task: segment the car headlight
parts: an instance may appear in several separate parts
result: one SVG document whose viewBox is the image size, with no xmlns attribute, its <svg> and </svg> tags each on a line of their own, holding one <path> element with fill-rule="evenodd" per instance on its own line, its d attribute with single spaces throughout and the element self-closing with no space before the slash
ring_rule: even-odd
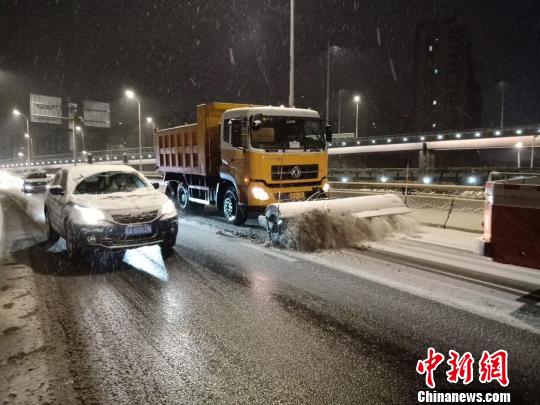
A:
<svg viewBox="0 0 540 405">
<path fill-rule="evenodd" d="M 251 189 L 251 190 L 253 197 L 258 200 L 265 201 L 269 199 L 270 197 L 268 193 L 261 187 L 256 186 Z"/>
<path fill-rule="evenodd" d="M 86 207 L 75 205 L 74 208 L 78 214 L 78 218 L 84 223 L 90 225 L 96 225 L 105 219 L 105 215 L 103 211 L 94 208 Z"/>
<path fill-rule="evenodd" d="M 26 189 L 32 189 L 33 187 L 33 186 L 29 184 L 25 184 L 24 187 Z"/>
<path fill-rule="evenodd" d="M 324 192 L 328 192 L 330 189 L 330 185 L 327 181 L 322 187 L 322 189 Z"/>
<path fill-rule="evenodd" d="M 177 215 L 177 211 L 175 206 L 172 200 L 168 200 L 168 201 L 164 203 L 161 209 L 161 214 L 165 216 L 170 216 Z"/>
</svg>

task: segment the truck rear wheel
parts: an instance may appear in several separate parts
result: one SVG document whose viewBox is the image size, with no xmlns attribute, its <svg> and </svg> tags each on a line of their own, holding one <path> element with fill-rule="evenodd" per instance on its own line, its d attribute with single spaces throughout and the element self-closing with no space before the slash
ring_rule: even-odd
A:
<svg viewBox="0 0 540 405">
<path fill-rule="evenodd" d="M 223 203 L 223 211 L 224 215 L 228 222 L 236 225 L 240 225 L 244 224 L 247 219 L 247 207 L 243 206 L 239 203 L 239 199 L 235 187 L 230 187 L 224 192 Z"/>
<path fill-rule="evenodd" d="M 184 212 L 189 213 L 198 214 L 202 212 L 204 208 L 203 204 L 193 202 L 189 200 L 189 193 L 187 185 L 184 183 L 180 183 L 178 187 L 177 194 L 177 203 L 179 208 Z"/>
</svg>

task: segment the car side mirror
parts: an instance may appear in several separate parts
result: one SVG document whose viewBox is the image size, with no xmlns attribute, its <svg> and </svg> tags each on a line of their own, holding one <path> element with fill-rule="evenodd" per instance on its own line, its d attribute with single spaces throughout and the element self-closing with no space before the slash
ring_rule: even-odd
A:
<svg viewBox="0 0 540 405">
<path fill-rule="evenodd" d="M 241 147 L 243 146 L 242 141 L 242 120 L 240 119 L 234 118 L 229 120 L 230 129 L 231 137 L 231 144 L 235 147 Z"/>
<path fill-rule="evenodd" d="M 49 187 L 49 193 L 53 195 L 64 195 L 65 193 L 65 192 L 62 186 L 58 185 L 53 185 Z"/>
<path fill-rule="evenodd" d="M 154 189 L 158 189 L 160 185 L 159 183 L 155 182 L 153 183 L 152 184 L 152 185 Z"/>
<path fill-rule="evenodd" d="M 325 134 L 326 142 L 331 143 L 332 141 L 332 126 L 329 124 L 328 123 L 325 127 Z"/>
</svg>

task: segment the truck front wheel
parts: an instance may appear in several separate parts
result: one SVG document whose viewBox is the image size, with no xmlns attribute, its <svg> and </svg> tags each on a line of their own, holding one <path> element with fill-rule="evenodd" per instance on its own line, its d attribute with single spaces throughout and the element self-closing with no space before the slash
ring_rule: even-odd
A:
<svg viewBox="0 0 540 405">
<path fill-rule="evenodd" d="M 247 219 L 247 207 L 240 205 L 236 190 L 234 187 L 230 187 L 224 192 L 223 203 L 223 212 L 225 217 L 228 222 L 236 225 L 240 225 L 244 224 Z"/>
</svg>

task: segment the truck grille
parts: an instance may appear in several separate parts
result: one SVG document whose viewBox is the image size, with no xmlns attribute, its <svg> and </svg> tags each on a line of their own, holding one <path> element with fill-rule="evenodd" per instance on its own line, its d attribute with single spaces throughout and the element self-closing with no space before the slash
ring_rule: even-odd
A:
<svg viewBox="0 0 540 405">
<path fill-rule="evenodd" d="M 293 180 L 312 179 L 318 177 L 318 164 L 313 164 L 311 165 L 294 165 L 272 166 L 271 171 L 271 177 L 273 181 L 286 180 Z"/>
<path fill-rule="evenodd" d="M 148 222 L 153 221 L 157 217 L 158 211 L 154 210 L 155 211 L 149 211 L 134 215 L 130 214 L 122 215 L 112 215 L 112 217 L 116 222 L 124 224 L 128 224 Z"/>
</svg>

